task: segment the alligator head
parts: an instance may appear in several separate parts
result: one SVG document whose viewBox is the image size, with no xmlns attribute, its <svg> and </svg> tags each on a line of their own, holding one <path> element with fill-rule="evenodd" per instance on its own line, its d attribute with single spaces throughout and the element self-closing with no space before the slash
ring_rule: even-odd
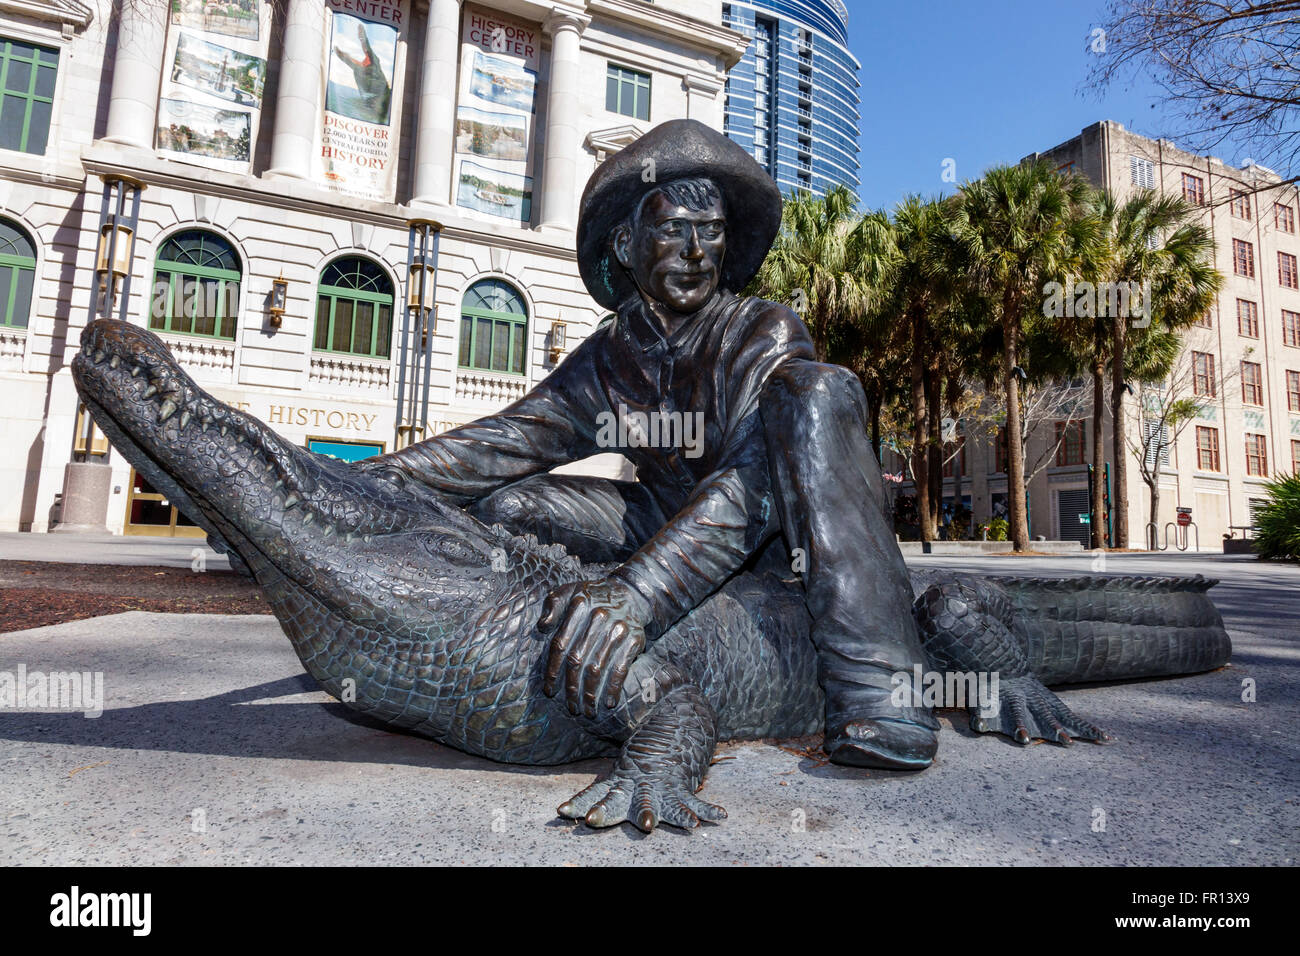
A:
<svg viewBox="0 0 1300 956">
<path fill-rule="evenodd" d="M 174 360 L 163 342 L 150 331 L 116 320 L 95 320 L 85 329 L 71 370 L 79 393 L 105 434 L 142 475 L 194 522 L 209 532 L 215 547 L 231 552 L 234 565 L 249 568 L 275 606 L 272 588 L 301 589 L 328 605 L 337 625 L 346 621 L 389 634 L 431 634 L 456 626 L 512 584 L 500 558 L 519 543 L 500 529 L 487 527 L 424 486 L 379 462 L 361 468 L 298 448 L 248 414 L 224 404 L 199 388 Z"/>
</svg>

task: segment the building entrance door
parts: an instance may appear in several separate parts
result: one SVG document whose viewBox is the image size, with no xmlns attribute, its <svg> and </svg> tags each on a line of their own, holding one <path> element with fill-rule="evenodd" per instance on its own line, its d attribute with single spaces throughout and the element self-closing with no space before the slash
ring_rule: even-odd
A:
<svg viewBox="0 0 1300 956">
<path fill-rule="evenodd" d="M 204 538 L 206 533 L 195 525 L 140 475 L 132 468 L 124 530 L 124 534 Z"/>
</svg>

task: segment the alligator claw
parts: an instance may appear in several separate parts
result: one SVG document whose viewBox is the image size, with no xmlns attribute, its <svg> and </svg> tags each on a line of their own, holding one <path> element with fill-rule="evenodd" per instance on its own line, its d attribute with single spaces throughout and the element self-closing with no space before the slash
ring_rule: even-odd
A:
<svg viewBox="0 0 1300 956">
<path fill-rule="evenodd" d="M 977 733 L 997 732 L 1011 738 L 1026 746 L 1035 739 L 1054 741 L 1066 747 L 1078 739 L 1109 743 L 1113 738 L 1100 728 L 1076 715 L 1035 677 L 1025 676 L 1000 678 L 998 689 L 998 713 L 991 716 L 975 708 L 971 709 L 970 728 Z"/>
<path fill-rule="evenodd" d="M 727 817 L 725 808 L 704 802 L 687 788 L 683 782 L 657 775 L 638 779 L 632 774 L 615 770 L 610 776 L 591 785 L 561 805 L 557 810 L 559 815 L 568 819 L 581 819 L 594 828 L 604 828 L 628 821 L 647 834 L 661 823 L 684 829 L 695 829 L 701 821 L 718 822 Z"/>
</svg>

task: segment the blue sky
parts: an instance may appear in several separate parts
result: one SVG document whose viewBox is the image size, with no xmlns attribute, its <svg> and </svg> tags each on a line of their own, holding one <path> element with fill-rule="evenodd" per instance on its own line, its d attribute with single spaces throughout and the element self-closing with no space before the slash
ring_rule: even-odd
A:
<svg viewBox="0 0 1300 956">
<path fill-rule="evenodd" d="M 1171 127 L 1155 103 L 1155 87 L 1144 78 L 1127 89 L 1111 88 L 1102 98 L 1081 89 L 1090 65 L 1089 38 L 1105 10 L 1100 0 L 848 0 L 850 48 L 861 62 L 861 197 L 864 207 L 890 207 L 910 191 L 928 195 L 956 189 L 941 179 L 944 159 L 954 159 L 957 182 L 976 177 L 989 166 L 1018 161 L 1029 153 L 1055 146 L 1100 119 L 1111 119 L 1148 136 L 1168 135 Z"/>
</svg>

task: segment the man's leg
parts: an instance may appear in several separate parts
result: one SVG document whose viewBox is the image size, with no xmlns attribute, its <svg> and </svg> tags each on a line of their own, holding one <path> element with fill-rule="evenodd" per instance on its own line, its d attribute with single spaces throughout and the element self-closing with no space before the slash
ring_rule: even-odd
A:
<svg viewBox="0 0 1300 956">
<path fill-rule="evenodd" d="M 867 437 L 867 404 L 859 382 L 846 368 L 800 360 L 783 365 L 764 386 L 760 406 L 778 513 L 787 542 L 805 558 L 804 587 L 826 700 L 825 747 L 833 760 L 846 764 L 897 769 L 920 769 L 929 765 L 936 751 L 938 723 L 927 707 L 896 707 L 891 701 L 894 673 L 912 674 L 913 666 L 926 663 L 911 610 L 912 590 L 902 556 L 882 512 L 883 490 L 879 468 Z"/>
<path fill-rule="evenodd" d="M 587 562 L 604 563 L 626 560 L 664 525 L 667 519 L 643 484 L 584 476 L 543 474 L 520 481 L 499 490 L 469 507 L 470 513 L 489 524 L 498 523 L 517 534 L 534 534 L 541 542 L 561 544 L 571 553 Z"/>
</svg>

